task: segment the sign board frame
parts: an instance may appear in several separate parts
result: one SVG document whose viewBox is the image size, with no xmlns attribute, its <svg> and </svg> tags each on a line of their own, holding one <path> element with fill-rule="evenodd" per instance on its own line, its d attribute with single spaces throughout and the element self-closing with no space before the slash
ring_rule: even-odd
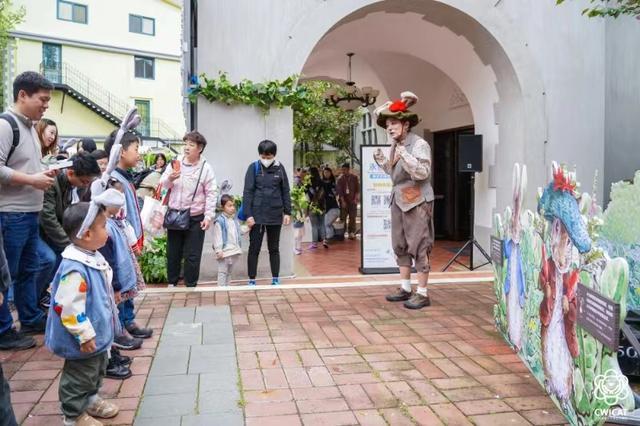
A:
<svg viewBox="0 0 640 426">
<path fill-rule="evenodd" d="M 377 145 L 360 145 L 361 168 L 360 179 L 360 190 L 361 206 L 360 217 L 361 221 L 360 270 L 361 274 L 392 274 L 399 273 L 399 268 L 390 264 L 396 265 L 391 243 L 391 231 L 390 227 L 391 213 L 388 203 L 385 204 L 385 191 L 376 191 L 373 186 L 368 184 L 372 173 L 376 174 L 376 180 L 382 181 L 387 180 L 391 183 L 391 178 L 382 169 L 376 170 L 368 170 L 375 162 L 372 157 L 376 149 L 390 150 L 391 145 L 387 144 Z M 385 244 L 392 255 L 375 263 L 370 257 L 376 257 L 369 255 L 368 246 L 376 243 L 380 245 Z M 388 241 L 384 241 L 383 232 L 369 236 L 368 231 L 379 228 L 379 222 L 388 224 Z M 373 195 L 381 208 L 370 212 L 368 201 Z M 386 179 L 382 177 L 381 173 L 386 175 Z M 388 199 L 390 200 L 390 190 Z"/>
<path fill-rule="evenodd" d="M 578 282 L 577 292 L 576 296 L 578 301 L 577 324 L 584 329 L 596 339 L 613 351 L 617 352 L 620 340 L 620 304 L 604 296 L 597 291 Z"/>
</svg>

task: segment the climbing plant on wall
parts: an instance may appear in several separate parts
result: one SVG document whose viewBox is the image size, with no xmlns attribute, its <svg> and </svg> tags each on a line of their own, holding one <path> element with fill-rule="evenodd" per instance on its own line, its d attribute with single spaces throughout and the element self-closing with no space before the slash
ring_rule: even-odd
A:
<svg viewBox="0 0 640 426">
<path fill-rule="evenodd" d="M 275 80 L 258 83 L 245 79 L 235 84 L 228 79 L 227 73 L 221 71 L 217 78 L 210 78 L 203 74 L 198 78 L 193 78 L 189 95 L 190 102 L 195 102 L 199 95 L 211 102 L 219 102 L 229 105 L 249 105 L 257 107 L 267 114 L 270 108 L 278 108 L 291 107 L 295 109 L 303 108 L 308 100 L 306 87 L 302 85 L 297 85 L 297 76 L 291 76 L 283 80 Z"/>
<path fill-rule="evenodd" d="M 616 18 L 623 15 L 629 15 L 634 16 L 640 19 L 640 0 L 590 0 L 591 6 L 583 9 L 582 14 L 591 17 L 612 17 Z M 566 0 L 556 0 L 557 5 L 564 3 Z"/>
</svg>

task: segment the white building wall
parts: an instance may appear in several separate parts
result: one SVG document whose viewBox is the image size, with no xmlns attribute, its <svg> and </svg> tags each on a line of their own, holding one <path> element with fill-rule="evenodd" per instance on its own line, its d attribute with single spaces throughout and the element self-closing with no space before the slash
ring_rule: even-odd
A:
<svg viewBox="0 0 640 426">
<path fill-rule="evenodd" d="M 16 27 L 16 31 L 39 35 L 116 47 L 176 56 L 181 54 L 181 38 L 180 9 L 162 0 L 69 0 L 75 3 L 86 5 L 88 9 L 88 19 L 87 24 L 76 23 L 57 19 L 57 0 L 13 0 L 15 7 L 24 6 L 27 13 L 24 21 Z M 141 15 L 155 19 L 155 35 L 151 36 L 129 32 L 129 14 Z"/>
<path fill-rule="evenodd" d="M 78 4 L 86 4 L 88 8 L 88 24 L 82 24 L 57 19 L 57 1 L 27 0 L 15 0 L 16 7 L 23 6 L 26 11 L 24 22 L 18 25 L 13 32 L 16 42 L 16 63 L 14 74 L 29 70 L 38 70 L 42 61 L 42 43 L 49 42 L 61 45 L 62 62 L 69 65 L 119 99 L 131 105 L 135 99 L 149 100 L 151 105 L 151 128 L 156 129 L 158 119 L 164 121 L 179 138 L 185 131 L 180 63 L 181 47 L 181 10 L 162 0 L 140 0 L 133 2 L 121 0 L 100 1 L 96 0 L 77 0 Z M 155 36 L 146 35 L 129 32 L 129 13 L 155 18 Z M 135 78 L 134 60 L 135 55 L 155 58 L 155 79 Z"/>
</svg>

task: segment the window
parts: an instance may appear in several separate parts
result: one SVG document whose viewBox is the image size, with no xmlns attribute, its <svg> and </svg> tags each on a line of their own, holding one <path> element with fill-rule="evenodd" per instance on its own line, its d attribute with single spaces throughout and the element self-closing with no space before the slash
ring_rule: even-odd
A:
<svg viewBox="0 0 640 426">
<path fill-rule="evenodd" d="M 141 118 L 141 122 L 137 128 L 138 131 L 144 136 L 150 136 L 150 100 L 145 100 L 135 99 L 135 105 Z"/>
<path fill-rule="evenodd" d="M 151 79 L 155 79 L 155 62 L 153 58 L 139 57 L 135 56 L 135 77 L 138 78 Z"/>
<path fill-rule="evenodd" d="M 62 68 L 61 53 L 62 46 L 57 44 L 43 43 L 42 58 L 43 71 L 46 78 L 52 82 L 57 83 L 62 83 L 62 74 L 61 76 Z"/>
<path fill-rule="evenodd" d="M 375 125 L 373 122 L 371 113 L 368 112 L 363 115 L 362 120 L 361 127 L 362 143 L 365 145 L 378 145 L 377 133 Z"/>
<path fill-rule="evenodd" d="M 129 14 L 129 31 L 135 33 L 144 34 L 154 36 L 155 34 L 155 19 L 136 15 Z"/>
<path fill-rule="evenodd" d="M 57 18 L 61 20 L 69 21 L 78 23 L 87 24 L 88 14 L 87 6 L 62 0 L 58 0 L 57 7 Z"/>
</svg>

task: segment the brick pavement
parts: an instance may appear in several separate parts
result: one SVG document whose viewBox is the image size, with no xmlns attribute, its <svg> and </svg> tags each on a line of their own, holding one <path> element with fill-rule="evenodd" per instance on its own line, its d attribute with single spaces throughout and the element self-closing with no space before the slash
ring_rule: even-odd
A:
<svg viewBox="0 0 640 426">
<path fill-rule="evenodd" d="M 313 250 L 306 249 L 309 244 L 303 244 L 305 249 L 302 254 L 295 257 L 295 267 L 297 276 L 353 275 L 358 273 L 361 265 L 360 240 L 346 240 L 341 242 L 331 242 L 329 249 L 320 248 Z M 454 255 L 456 250 L 462 246 L 464 242 L 438 240 L 435 244 L 430 259 L 433 271 L 440 271 Z M 449 271 L 467 271 L 464 267 L 455 263 L 450 266 Z M 469 260 L 468 256 L 462 256 L 458 260 L 467 265 Z M 476 264 L 480 263 L 478 258 Z"/>
<path fill-rule="evenodd" d="M 138 318 L 156 330 L 156 335 L 134 354 L 134 377 L 123 382 L 107 380 L 101 394 L 118 402 L 123 411 L 111 424 L 131 424 L 138 409 L 138 423 L 143 424 L 144 402 L 140 408 L 140 397 L 145 386 L 160 386 L 147 379 L 163 328 L 169 309 L 210 305 L 229 306 L 234 333 L 240 388 L 235 406 L 243 408 L 247 425 L 401 425 L 421 424 L 428 425 L 541 425 L 562 424 L 564 419 L 542 389 L 494 330 L 492 312 L 494 298 L 491 283 L 432 286 L 430 292 L 434 305 L 417 313 L 384 301 L 383 296 L 391 287 L 371 287 L 289 290 L 282 288 L 257 291 L 150 294 L 140 296 Z M 56 381 L 61 363 L 41 347 L 32 350 L 14 353 L 0 353 L 0 359 L 10 380 L 13 402 L 20 421 L 26 425 L 59 424 Z M 186 378 L 186 382 L 173 382 L 176 388 L 193 386 Z M 227 384 L 232 378 L 220 374 L 218 383 Z"/>
</svg>

